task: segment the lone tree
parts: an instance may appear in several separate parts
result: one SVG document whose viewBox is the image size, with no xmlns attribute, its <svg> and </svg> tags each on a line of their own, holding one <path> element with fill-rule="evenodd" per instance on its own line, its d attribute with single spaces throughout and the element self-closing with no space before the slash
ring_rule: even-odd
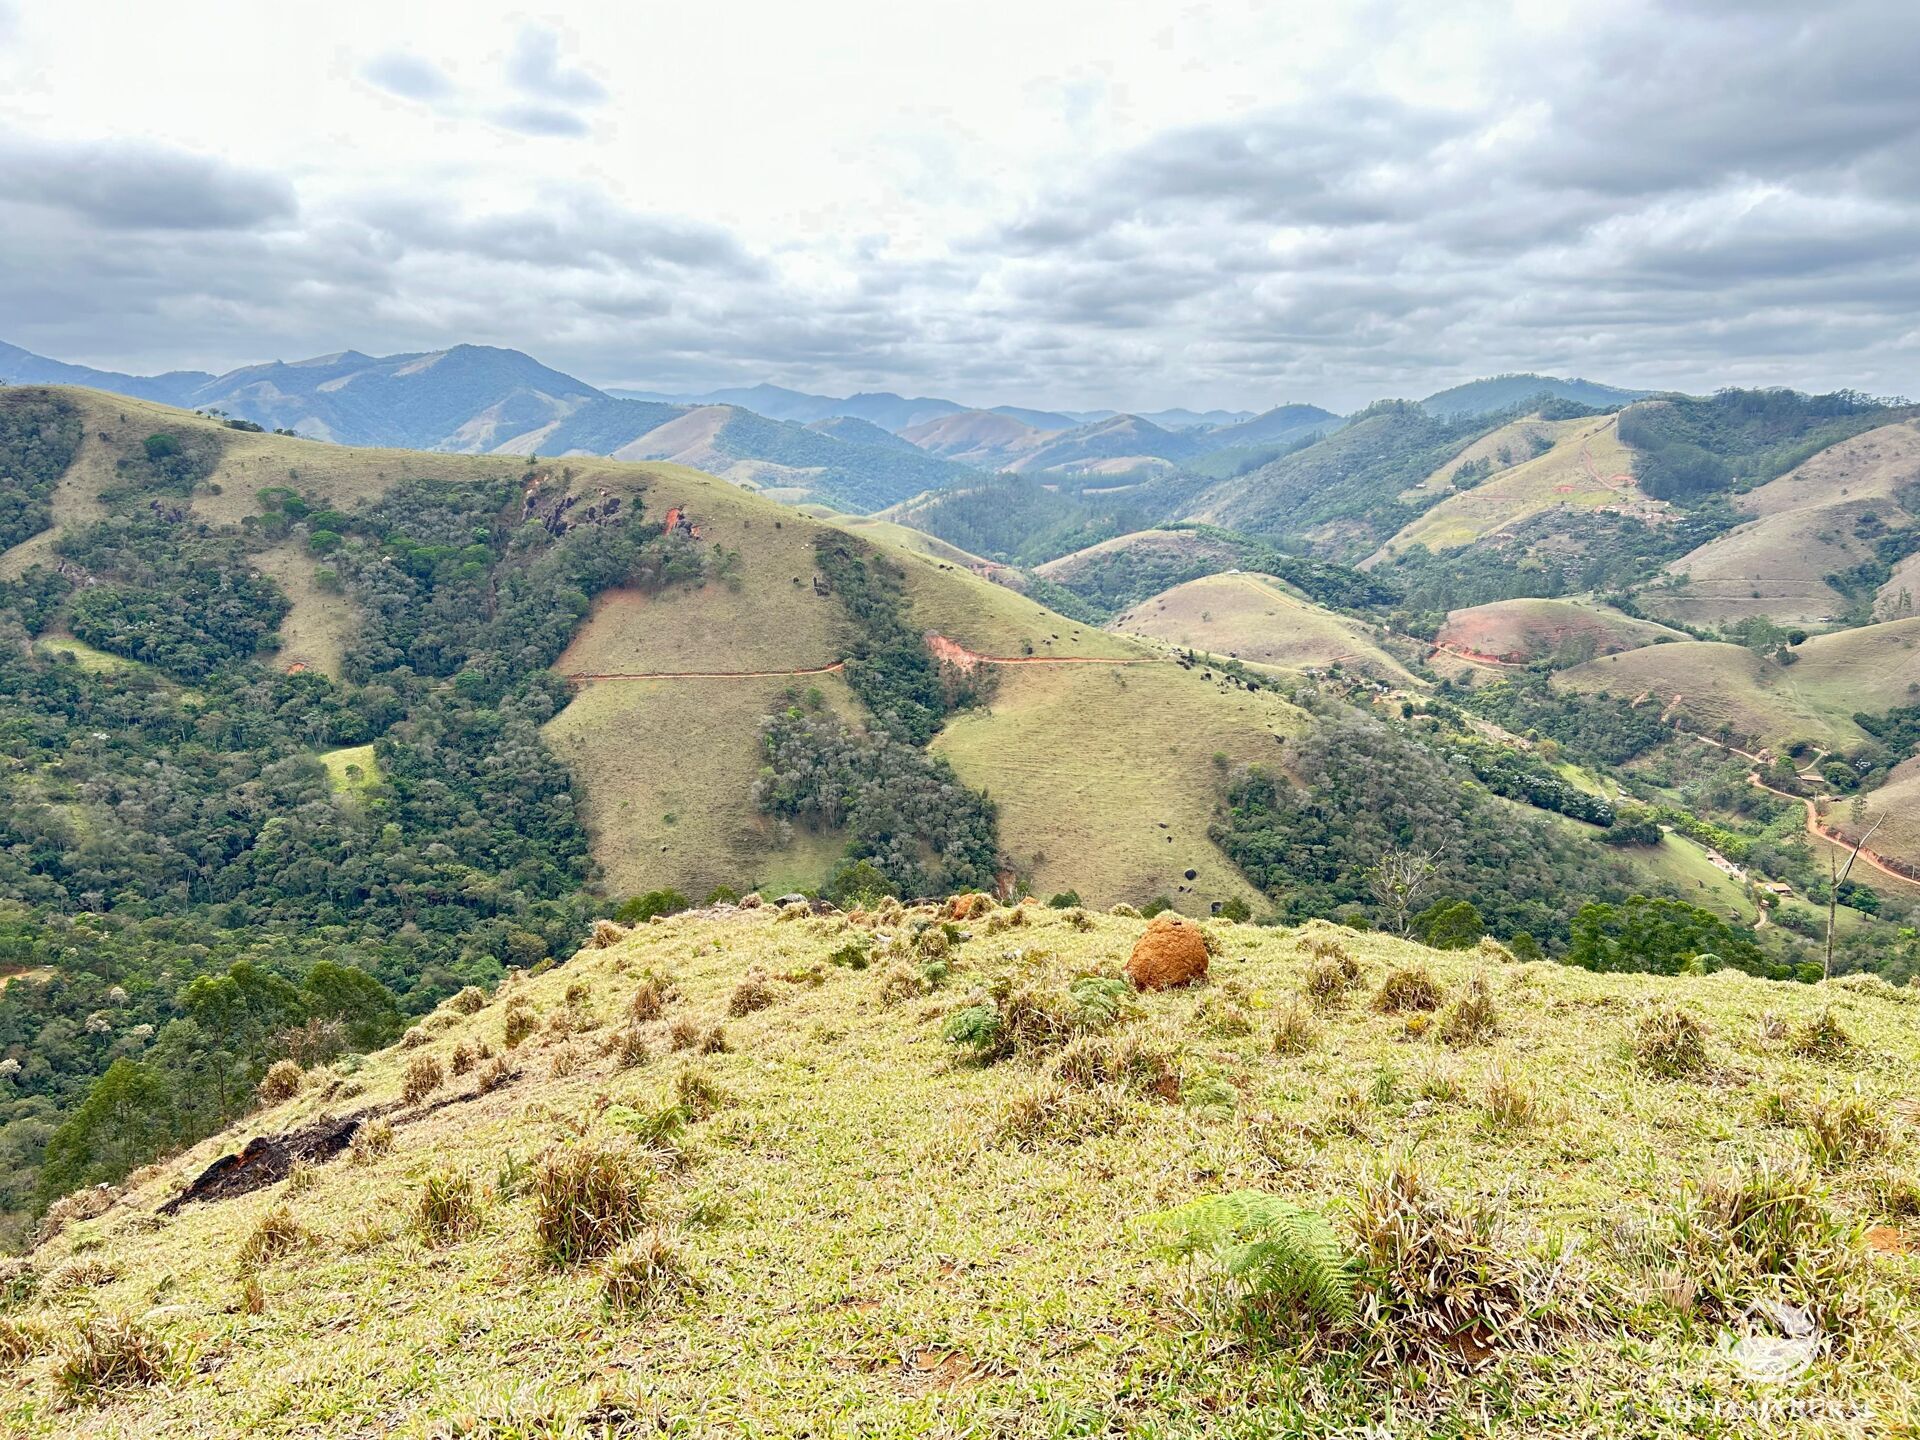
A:
<svg viewBox="0 0 1920 1440">
<path fill-rule="evenodd" d="M 1438 878 L 1441 850 L 1390 849 L 1382 853 L 1379 861 L 1365 872 L 1369 889 L 1381 911 L 1383 918 L 1396 935 L 1406 936 L 1418 899 Z"/>
</svg>

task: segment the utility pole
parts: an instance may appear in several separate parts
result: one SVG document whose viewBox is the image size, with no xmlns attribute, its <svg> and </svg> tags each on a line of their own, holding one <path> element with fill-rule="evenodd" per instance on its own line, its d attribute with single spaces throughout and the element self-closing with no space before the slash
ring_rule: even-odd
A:
<svg viewBox="0 0 1920 1440">
<path fill-rule="evenodd" d="M 1834 953 L 1838 884 L 1844 882 L 1860 852 L 1884 819 L 1884 813 L 1861 837 L 1852 850 L 1846 867 L 1836 870 L 1837 862 L 1834 852 L 1829 850 L 1830 875 L 1829 911 L 1823 972 L 1823 981 L 1831 979 Z"/>
</svg>

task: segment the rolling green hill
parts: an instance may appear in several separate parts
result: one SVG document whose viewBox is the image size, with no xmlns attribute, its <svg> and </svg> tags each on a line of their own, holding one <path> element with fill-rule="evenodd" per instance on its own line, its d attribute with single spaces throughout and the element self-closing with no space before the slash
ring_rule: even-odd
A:
<svg viewBox="0 0 1920 1440">
<path fill-rule="evenodd" d="M 1759 616 L 1787 625 L 1831 624 L 1855 610 L 1875 611 L 1887 619 L 1900 600 L 1896 570 L 1920 550 L 1920 421 L 1902 420 L 1837 442 L 1778 478 L 1740 495 L 1734 503 L 1747 522 L 1671 563 L 1667 582 L 1645 590 L 1642 603 L 1649 611 L 1696 624 L 1723 623 Z"/>
<path fill-rule="evenodd" d="M 1259 667 L 1296 672 L 1341 667 L 1396 684 L 1415 684 L 1413 676 L 1361 625 L 1289 592 L 1276 578 L 1256 574 L 1234 573 L 1211 575 L 1176 586 L 1125 611 L 1111 622 L 1112 629 L 1181 649 L 1238 660 Z"/>
<path fill-rule="evenodd" d="M 1556 684 L 1583 691 L 1605 690 L 1620 696 L 1650 695 L 1661 700 L 1693 729 L 1715 735 L 1725 726 L 1735 736 L 1777 748 L 1793 740 L 1812 740 L 1832 748 L 1853 747 L 1868 738 L 1850 718 L 1858 712 L 1879 713 L 1915 702 L 1920 693 L 1920 619 L 1906 619 L 1816 636 L 1793 649 L 1795 662 L 1788 666 L 1745 647 L 1726 643 L 1690 641 L 1651 646 L 1602 657 L 1557 676 Z"/>
<path fill-rule="evenodd" d="M 1452 421 L 1435 420 L 1418 406 L 1403 402 L 1382 402 L 1352 418 L 1349 424 L 1317 443 L 1245 474 L 1213 485 L 1188 504 L 1186 518 L 1264 537 L 1302 537 L 1333 558 L 1359 559 L 1411 520 L 1422 506 L 1399 498 L 1491 426 L 1475 418 Z"/>
</svg>

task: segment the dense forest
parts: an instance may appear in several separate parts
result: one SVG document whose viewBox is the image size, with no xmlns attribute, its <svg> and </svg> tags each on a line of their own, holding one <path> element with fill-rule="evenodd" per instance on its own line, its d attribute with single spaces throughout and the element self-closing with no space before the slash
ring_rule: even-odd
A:
<svg viewBox="0 0 1920 1440">
<path fill-rule="evenodd" d="M 1563 944 L 1583 900 L 1626 898 L 1624 872 L 1594 847 L 1493 799 L 1477 782 L 1465 757 L 1451 762 L 1378 721 L 1342 712 L 1325 718 L 1286 752 L 1286 774 L 1254 767 L 1234 775 L 1213 837 L 1249 878 L 1271 897 L 1283 918 L 1360 917 L 1377 926 L 1394 921 L 1382 892 L 1382 857 L 1411 856 L 1421 864 L 1420 902 L 1471 902 L 1492 932 L 1505 938 L 1523 932 L 1536 942 Z"/>
<path fill-rule="evenodd" d="M 1730 488 L 1744 488 L 1777 477 L 1833 443 L 1899 417 L 1892 404 L 1850 391 L 1811 396 L 1784 389 L 1725 389 L 1710 397 L 1666 396 L 1657 403 L 1632 407 L 1621 414 L 1618 437 L 1635 451 L 1635 477 L 1639 487 L 1655 498 L 1687 502 Z"/>
</svg>

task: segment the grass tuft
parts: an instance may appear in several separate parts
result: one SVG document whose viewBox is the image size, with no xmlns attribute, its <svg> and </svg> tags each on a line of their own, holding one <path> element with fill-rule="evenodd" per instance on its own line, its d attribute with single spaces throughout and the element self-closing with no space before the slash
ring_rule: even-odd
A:
<svg viewBox="0 0 1920 1440">
<path fill-rule="evenodd" d="M 611 1311 L 626 1312 L 653 1309 L 662 1299 L 698 1290 L 699 1284 L 692 1264 L 669 1230 L 656 1224 L 621 1245 L 608 1256 L 602 1271 L 603 1296 Z"/>
<path fill-rule="evenodd" d="M 419 1103 L 441 1086 L 444 1080 L 444 1071 L 438 1059 L 431 1055 L 419 1055 L 409 1061 L 403 1075 L 401 1096 L 403 1103 L 410 1105 Z"/>
<path fill-rule="evenodd" d="M 1848 1053 L 1853 1045 L 1852 1037 L 1841 1024 L 1832 1009 L 1828 1008 L 1806 1021 L 1793 1031 L 1789 1045 L 1790 1053 L 1807 1058 L 1828 1061 L 1839 1059 Z"/>
<path fill-rule="evenodd" d="M 270 1066 L 260 1082 L 258 1092 L 262 1103 L 268 1105 L 278 1104 L 295 1096 L 300 1090 L 304 1072 L 298 1063 L 290 1059 L 281 1059 Z"/>
<path fill-rule="evenodd" d="M 1430 1012 L 1438 1009 L 1443 999 L 1443 990 L 1424 965 L 1416 964 L 1397 968 L 1388 975 L 1374 996 L 1373 1008 L 1381 1013 Z"/>
<path fill-rule="evenodd" d="M 1672 1007 L 1655 1006 L 1643 1013 L 1637 1023 L 1633 1049 L 1639 1064 L 1653 1074 L 1667 1078 L 1680 1078 L 1699 1074 L 1707 1068 L 1706 1030 L 1702 1023 L 1686 1012 Z"/>
<path fill-rule="evenodd" d="M 550 1265 L 571 1266 L 606 1255 L 640 1231 L 650 1219 L 649 1197 L 655 1176 L 629 1148 L 608 1146 L 584 1139 L 574 1143 L 552 1147 L 539 1157 L 534 1167 L 532 1190 L 535 1206 L 535 1237 L 539 1252 Z"/>
<path fill-rule="evenodd" d="M 427 1174 L 415 1204 L 414 1221 L 416 1230 L 430 1245 L 451 1243 L 478 1233 L 481 1221 L 477 1191 L 471 1176 L 460 1172 L 441 1170 Z"/>
<path fill-rule="evenodd" d="M 249 1232 L 236 1254 L 237 1267 L 243 1273 L 257 1270 L 312 1240 L 311 1234 L 296 1221 L 288 1208 L 282 1204 L 264 1213 Z"/>
<path fill-rule="evenodd" d="M 1442 1039 L 1451 1046 L 1466 1046 L 1481 1043 L 1497 1035 L 1499 1027 L 1498 1010 L 1485 976 L 1476 975 L 1468 983 L 1462 995 L 1450 1006 L 1442 1020 L 1439 1032 Z"/>
<path fill-rule="evenodd" d="M 112 1313 L 84 1316 L 57 1342 L 54 1380 L 61 1393 L 70 1400 L 79 1400 L 115 1391 L 156 1384 L 165 1378 L 169 1356 L 165 1341 L 132 1317 Z"/>
</svg>

